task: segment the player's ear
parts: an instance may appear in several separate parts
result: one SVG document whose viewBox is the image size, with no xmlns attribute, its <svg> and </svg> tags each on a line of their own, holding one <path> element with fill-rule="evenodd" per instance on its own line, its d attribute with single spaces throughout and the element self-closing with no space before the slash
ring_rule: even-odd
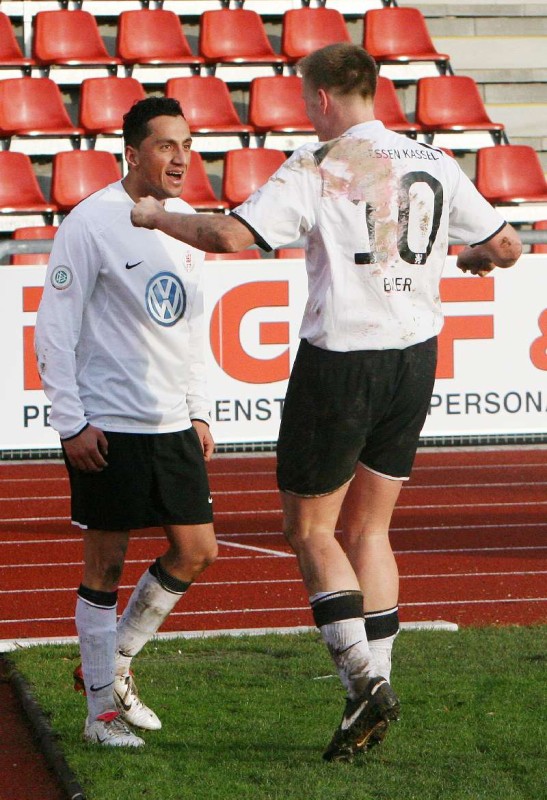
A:
<svg viewBox="0 0 547 800">
<path fill-rule="evenodd" d="M 324 89 L 320 88 L 318 90 L 319 106 L 322 113 L 326 113 L 328 107 L 330 102 L 328 95 Z"/>
<path fill-rule="evenodd" d="M 139 161 L 138 157 L 138 153 L 137 149 L 130 145 L 126 145 L 125 150 L 125 158 L 128 166 L 135 168 L 134 167 L 138 166 Z"/>
</svg>

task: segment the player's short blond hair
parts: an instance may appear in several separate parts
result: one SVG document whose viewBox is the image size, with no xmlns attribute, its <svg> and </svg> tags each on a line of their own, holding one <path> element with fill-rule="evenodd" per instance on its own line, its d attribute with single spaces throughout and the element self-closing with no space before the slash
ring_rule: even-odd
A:
<svg viewBox="0 0 547 800">
<path fill-rule="evenodd" d="M 373 99 L 376 91 L 378 68 L 374 58 L 365 50 L 361 47 L 350 43 L 336 43 L 322 48 L 306 56 L 299 61 L 297 67 L 298 71 L 304 80 L 316 89 L 324 89 L 342 95 L 358 94 L 365 99 Z"/>
</svg>

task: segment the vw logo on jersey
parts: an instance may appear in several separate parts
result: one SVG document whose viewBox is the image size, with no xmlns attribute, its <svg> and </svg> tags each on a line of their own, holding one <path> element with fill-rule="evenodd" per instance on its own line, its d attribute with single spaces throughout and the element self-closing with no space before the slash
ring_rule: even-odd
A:
<svg viewBox="0 0 547 800">
<path fill-rule="evenodd" d="M 162 272 L 153 277 L 149 282 L 146 289 L 146 304 L 148 312 L 155 322 L 163 326 L 172 326 L 184 315 L 186 308 L 186 294 L 183 284 L 178 276 L 170 272 Z"/>
</svg>

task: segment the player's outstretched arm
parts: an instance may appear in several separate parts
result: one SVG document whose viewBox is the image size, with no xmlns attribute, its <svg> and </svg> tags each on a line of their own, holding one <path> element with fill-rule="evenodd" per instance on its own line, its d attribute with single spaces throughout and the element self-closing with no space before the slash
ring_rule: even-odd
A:
<svg viewBox="0 0 547 800">
<path fill-rule="evenodd" d="M 160 230 L 174 238 L 206 252 L 237 252 L 247 248 L 256 242 L 250 230 L 238 220 L 233 217 L 220 214 L 184 214 L 167 212 L 160 202 L 151 197 L 146 197 L 138 201 L 131 211 L 131 219 L 134 226 Z"/>
<path fill-rule="evenodd" d="M 495 267 L 506 268 L 513 266 L 522 253 L 522 246 L 519 236 L 511 225 L 506 224 L 492 239 L 485 243 L 474 247 L 466 247 L 457 257 L 457 267 L 463 271 L 483 277 L 489 274 Z"/>
</svg>

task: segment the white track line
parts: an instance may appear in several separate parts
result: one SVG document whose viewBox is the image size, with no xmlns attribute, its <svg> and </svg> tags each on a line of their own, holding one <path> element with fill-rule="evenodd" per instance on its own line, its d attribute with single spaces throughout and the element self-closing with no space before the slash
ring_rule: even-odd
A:
<svg viewBox="0 0 547 800">
<path fill-rule="evenodd" d="M 547 550 L 547 545 L 527 546 L 459 548 L 418 549 L 406 550 L 393 550 L 394 554 L 398 556 L 411 555 L 422 555 L 473 553 L 491 552 L 496 553 L 508 553 L 528 551 L 540 551 Z M 34 562 L 0 565 L 0 570 L 31 568 L 82 567 L 82 561 L 72 561 L 70 562 Z M 261 555 L 251 556 L 218 556 L 217 561 L 221 561 L 270 558 L 273 552 L 274 557 L 283 556 L 293 558 L 297 557 L 291 553 L 282 553 L 278 551 L 259 551 Z M 144 559 L 126 559 L 124 564 L 146 564 L 150 562 L 150 558 Z M 255 550 L 258 548 L 249 548 Z"/>
<path fill-rule="evenodd" d="M 515 507 L 519 508 L 530 507 L 547 506 L 547 501 L 525 501 L 481 503 L 473 503 L 473 509 L 510 508 Z M 40 523 L 56 521 L 70 522 L 68 516 L 43 516 L 35 517 L 19 517 L 4 519 L 0 519 L 0 524 L 14 524 L 35 522 Z M 395 511 L 409 510 L 413 511 L 430 510 L 455 509 L 460 508 L 458 503 L 450 504 L 433 504 L 397 505 Z M 229 517 L 246 513 L 250 513 L 255 516 L 272 515 L 277 515 L 281 516 L 281 508 L 262 510 L 258 509 L 248 512 L 244 512 L 240 510 L 228 511 L 215 511 L 215 518 Z"/>
<path fill-rule="evenodd" d="M 214 609 L 179 611 L 172 611 L 169 618 L 181 617 L 212 616 L 218 617 L 234 614 L 265 614 L 292 612 L 310 612 L 310 606 L 306 605 L 301 607 L 272 607 L 262 608 Z M 547 597 L 527 597 L 525 598 L 489 598 L 477 600 L 435 600 L 424 602 L 412 602 L 401 604 L 401 607 L 428 607 L 474 605 L 484 605 L 502 603 L 506 604 L 517 603 L 540 603 L 547 602 Z M 73 622 L 73 616 L 56 617 L 11 619 L 2 620 L 5 624 L 22 623 L 59 622 Z"/>
<path fill-rule="evenodd" d="M 400 575 L 401 581 L 418 579 L 422 580 L 474 578 L 493 577 L 506 577 L 547 575 L 547 570 L 535 570 L 533 571 L 499 571 L 472 573 L 468 572 Z M 272 580 L 258 580 L 198 581 L 193 586 L 193 590 L 201 588 L 239 586 L 272 585 Z M 76 592 L 77 586 L 70 587 L 27 587 L 23 589 L 2 589 L 2 595 L 15 595 L 22 594 Z M 279 579 L 275 579 L 275 585 L 284 584 L 302 584 L 302 578 Z M 134 585 L 122 585 L 118 587 L 120 591 L 133 589 Z"/>
<path fill-rule="evenodd" d="M 430 485 L 404 485 L 404 492 L 423 490 L 421 491 L 457 489 L 477 489 L 477 483 L 454 483 L 450 482 Z M 26 495 L 6 497 L 0 497 L 0 502 L 31 502 L 36 501 L 45 502 L 70 500 L 70 494 L 62 494 L 60 495 L 45 495 L 41 496 L 31 495 Z M 507 489 L 525 487 L 531 489 L 546 486 L 547 481 L 524 481 L 502 482 L 488 482 L 480 489 L 485 490 L 496 488 L 503 488 Z M 212 493 L 215 498 L 242 495 L 278 495 L 279 491 L 275 488 L 269 489 L 247 489 L 243 492 L 239 490 L 217 490 Z"/>
<path fill-rule="evenodd" d="M 463 524 L 452 525 L 393 527 L 390 533 L 405 533 L 411 531 L 429 532 L 434 531 L 447 532 L 455 530 L 459 532 L 494 529 L 500 532 L 506 529 L 517 528 L 545 528 L 546 522 L 511 523 L 483 523 L 477 524 L 473 523 L 467 526 Z M 36 545 L 58 543 L 81 543 L 82 535 L 77 534 L 72 537 L 67 536 L 54 539 L 49 538 L 29 539 L 0 540 L 0 545 Z M 227 545 L 226 538 L 263 537 L 284 537 L 283 531 L 272 531 L 240 532 L 220 534 Z M 165 541 L 164 535 L 146 536 L 135 535 L 130 542 L 159 541 Z"/>
</svg>

